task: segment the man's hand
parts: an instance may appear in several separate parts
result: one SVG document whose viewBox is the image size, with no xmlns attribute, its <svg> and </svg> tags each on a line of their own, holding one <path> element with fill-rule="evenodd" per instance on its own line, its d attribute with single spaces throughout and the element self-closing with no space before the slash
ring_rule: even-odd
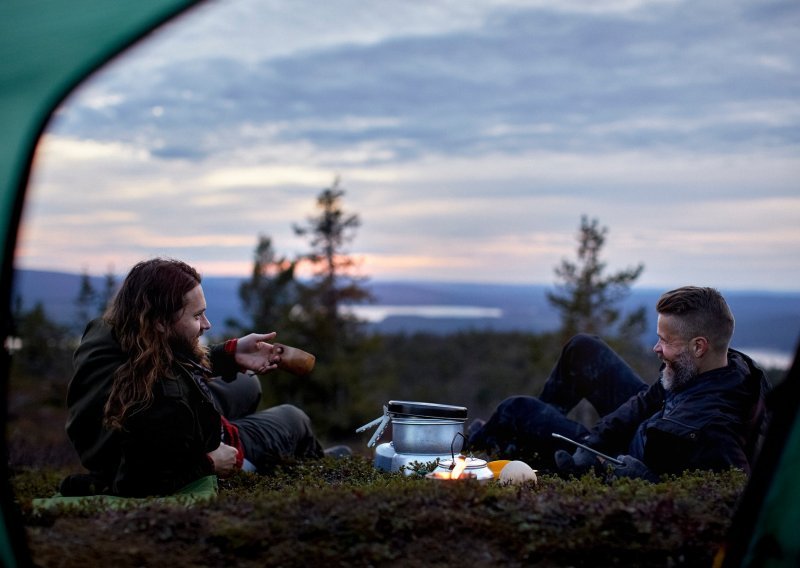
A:
<svg viewBox="0 0 800 568">
<path fill-rule="evenodd" d="M 214 465 L 214 472 L 221 477 L 226 477 L 232 475 L 235 471 L 238 452 L 236 448 L 221 442 L 217 449 L 207 454 L 211 459 Z"/>
<path fill-rule="evenodd" d="M 555 462 L 559 472 L 565 475 L 573 475 L 577 477 L 581 476 L 592 470 L 598 471 L 601 465 L 600 461 L 595 454 L 579 447 L 573 455 L 564 450 L 557 450 L 554 456 Z"/>
<path fill-rule="evenodd" d="M 277 363 L 280 359 L 280 355 L 279 350 L 270 343 L 276 336 L 276 332 L 272 332 L 267 334 L 257 334 L 253 333 L 238 339 L 236 345 L 235 360 L 240 368 L 250 370 L 261 375 L 277 368 Z"/>
<path fill-rule="evenodd" d="M 623 462 L 623 465 L 613 467 L 608 474 L 612 478 L 623 478 L 644 479 L 651 482 L 659 482 L 659 476 L 653 472 L 641 461 L 629 455 L 621 455 L 616 458 Z"/>
</svg>

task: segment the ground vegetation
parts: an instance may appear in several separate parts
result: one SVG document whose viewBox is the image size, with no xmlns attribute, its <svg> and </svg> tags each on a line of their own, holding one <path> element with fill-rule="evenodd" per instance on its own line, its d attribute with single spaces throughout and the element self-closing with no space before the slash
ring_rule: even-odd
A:
<svg viewBox="0 0 800 568">
<path fill-rule="evenodd" d="M 725 535 L 746 479 L 741 472 L 689 473 L 654 484 L 632 479 L 607 483 L 595 476 L 565 479 L 543 474 L 537 484 L 507 485 L 471 481 L 436 482 L 421 476 L 376 471 L 367 457 L 360 457 L 285 465 L 269 476 L 241 473 L 220 483 L 219 497 L 201 504 L 179 505 L 135 500 L 116 510 L 90 504 L 38 512 L 31 505 L 33 498 L 52 494 L 59 475 L 45 470 L 18 471 L 13 479 L 35 565 L 68 567 L 93 565 L 134 566 L 364 566 L 431 565 L 578 567 L 634 566 L 643 567 L 710 566 Z"/>
</svg>

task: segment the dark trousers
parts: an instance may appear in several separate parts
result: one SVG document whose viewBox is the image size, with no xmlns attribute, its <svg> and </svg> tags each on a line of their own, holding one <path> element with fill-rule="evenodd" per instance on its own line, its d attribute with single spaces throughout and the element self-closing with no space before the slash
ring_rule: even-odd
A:
<svg viewBox="0 0 800 568">
<path fill-rule="evenodd" d="M 488 420 L 480 428 L 470 428 L 468 446 L 469 450 L 486 452 L 492 456 L 508 459 L 521 459 L 540 469 L 553 469 L 553 455 L 557 449 L 565 449 L 571 453 L 577 448 L 567 443 L 553 438 L 551 433 L 557 433 L 578 441 L 589 432 L 585 426 L 566 417 L 567 413 L 582 399 L 588 400 L 601 416 L 609 414 L 632 396 L 647 388 L 647 384 L 606 343 L 594 336 L 579 333 L 565 345 L 538 398 L 527 396 L 513 396 L 503 401 Z"/>
<path fill-rule="evenodd" d="M 258 378 L 254 375 L 239 373 L 234 381 L 227 383 L 221 380 L 210 381 L 209 387 L 223 415 L 238 428 L 246 459 L 254 465 L 258 471 L 264 471 L 283 461 L 310 458 L 319 458 L 323 456 L 323 450 L 313 432 L 310 418 L 299 408 L 286 404 L 259 411 L 257 409 L 261 399 L 261 387 Z"/>
</svg>

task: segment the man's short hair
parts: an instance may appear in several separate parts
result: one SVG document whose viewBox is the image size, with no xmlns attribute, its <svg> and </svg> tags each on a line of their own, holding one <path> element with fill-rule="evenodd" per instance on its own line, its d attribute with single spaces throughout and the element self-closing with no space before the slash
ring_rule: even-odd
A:
<svg viewBox="0 0 800 568">
<path fill-rule="evenodd" d="M 735 324 L 733 315 L 727 303 L 719 291 L 713 288 L 705 287 L 686 286 L 663 293 L 657 302 L 656 309 L 659 314 L 677 316 L 679 332 L 685 340 L 700 336 L 705 337 L 715 350 L 727 350 L 734 331 Z"/>
</svg>

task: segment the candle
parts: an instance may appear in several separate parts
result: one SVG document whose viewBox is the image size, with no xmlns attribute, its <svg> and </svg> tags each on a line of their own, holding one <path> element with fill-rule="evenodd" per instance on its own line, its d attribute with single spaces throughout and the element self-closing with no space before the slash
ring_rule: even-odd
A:
<svg viewBox="0 0 800 568">
<path fill-rule="evenodd" d="M 463 473 L 466 468 L 467 463 L 466 460 L 466 456 L 460 455 L 455 459 L 453 467 L 451 471 L 451 479 L 459 479 Z"/>
</svg>

